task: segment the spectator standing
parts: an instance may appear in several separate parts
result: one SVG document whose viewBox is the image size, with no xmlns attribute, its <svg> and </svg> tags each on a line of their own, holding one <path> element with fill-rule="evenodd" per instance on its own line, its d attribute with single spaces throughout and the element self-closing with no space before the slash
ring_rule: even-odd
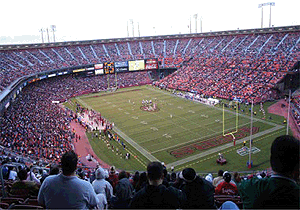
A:
<svg viewBox="0 0 300 210">
<path fill-rule="evenodd" d="M 98 199 L 92 186 L 89 182 L 79 179 L 76 175 L 76 171 L 78 160 L 77 154 L 73 151 L 69 151 L 64 153 L 61 159 L 62 174 L 57 175 L 49 176 L 45 179 L 40 189 L 38 196 L 38 200 L 39 204 L 49 209 L 56 209 L 54 208 L 65 209 L 69 208 L 76 209 L 83 209 L 96 207 Z"/>
<path fill-rule="evenodd" d="M 300 193 L 299 186 L 296 181 L 299 177 L 299 140 L 289 135 L 284 135 L 276 138 L 273 142 L 271 148 L 271 154 L 270 161 L 272 169 L 274 173 L 270 178 L 258 179 L 254 178 L 246 181 L 242 181 L 239 187 L 239 193 L 242 197 L 243 203 L 245 209 L 300 209 L 299 197 Z"/>
<path fill-rule="evenodd" d="M 205 179 L 198 176 L 193 168 L 186 168 L 180 173 L 179 177 L 184 180 L 183 184 L 179 187 L 186 195 L 186 201 L 184 204 L 183 208 L 194 209 L 215 209 L 216 207 L 214 203 L 214 188 L 212 184 L 208 181 Z"/>
<path fill-rule="evenodd" d="M 92 185 L 99 199 L 99 194 L 101 194 L 105 195 L 105 199 L 107 204 L 109 203 L 111 198 L 113 195 L 113 189 L 111 185 L 108 181 L 105 180 L 105 172 L 103 168 L 99 167 L 96 171 L 95 174 L 96 178 L 92 183 Z"/>
<path fill-rule="evenodd" d="M 115 187 L 119 180 L 118 179 L 118 175 L 116 173 L 115 166 L 111 166 L 109 175 L 108 180 L 109 178 L 110 182 L 112 185 L 114 191 L 115 193 Z"/>
<path fill-rule="evenodd" d="M 181 208 L 185 200 L 185 195 L 182 191 L 177 189 L 173 187 L 167 187 L 162 184 L 164 178 L 163 173 L 163 165 L 159 162 L 150 162 L 147 167 L 147 177 L 149 182 L 149 186 L 148 184 L 135 194 L 131 202 L 130 207 L 133 208 L 146 209 L 144 208 L 151 209 L 176 209 Z"/>
</svg>

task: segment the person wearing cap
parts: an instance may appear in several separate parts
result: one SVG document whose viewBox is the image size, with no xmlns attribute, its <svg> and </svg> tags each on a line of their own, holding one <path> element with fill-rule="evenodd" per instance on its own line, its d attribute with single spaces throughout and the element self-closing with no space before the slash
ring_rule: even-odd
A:
<svg viewBox="0 0 300 210">
<path fill-rule="evenodd" d="M 149 184 L 144 187 L 140 190 L 134 195 L 130 204 L 130 208 L 137 209 L 178 209 L 183 207 L 183 204 L 186 198 L 184 193 L 180 190 L 173 187 L 167 187 L 162 184 L 164 176 L 163 171 L 163 165 L 159 162 L 150 162 L 147 167 L 147 176 Z"/>
<path fill-rule="evenodd" d="M 244 181 L 238 186 L 239 193 L 243 201 L 243 208 L 248 209 L 300 209 L 300 201 L 299 197 L 300 193 L 300 188 L 296 181 L 299 179 L 299 153 L 300 141 L 292 136 L 284 135 L 276 138 L 271 145 L 270 162 L 274 174 L 269 178 L 258 179 L 256 178 Z"/>
<path fill-rule="evenodd" d="M 62 174 L 48 176 L 44 181 L 40 188 L 38 195 L 38 204 L 48 209 L 83 209 L 92 208 L 97 207 L 98 199 L 94 190 L 91 184 L 85 180 L 79 179 L 76 175 L 76 171 L 78 162 L 78 158 L 77 154 L 73 151 L 69 151 L 62 154 L 61 160 Z"/>
<path fill-rule="evenodd" d="M 224 172 L 223 177 L 224 181 L 219 184 L 218 185 L 215 190 L 215 194 L 218 195 L 236 195 L 238 194 L 238 190 L 236 185 L 230 182 L 231 180 L 231 175 L 228 171 Z"/>
<path fill-rule="evenodd" d="M 116 173 L 115 166 L 111 166 L 110 169 L 109 175 L 108 179 L 112 182 L 110 182 L 113 188 L 113 189 L 115 193 L 115 188 L 118 182 L 119 181 L 118 176 Z"/>
<path fill-rule="evenodd" d="M 108 181 L 105 180 L 105 172 L 103 168 L 101 167 L 100 167 L 96 170 L 95 175 L 96 179 L 92 182 L 92 185 L 96 194 L 97 194 L 98 199 L 100 200 L 99 197 L 102 197 L 98 195 L 101 194 L 105 195 L 105 205 L 109 204 L 110 200 L 113 195 L 113 189 L 111 185 Z"/>
<path fill-rule="evenodd" d="M 198 176 L 193 168 L 186 168 L 180 173 L 179 177 L 184 180 L 183 184 L 179 188 L 185 193 L 187 198 L 185 202 L 184 201 L 183 209 L 187 208 L 190 209 L 216 209 L 216 207 L 214 201 L 214 188 L 212 184 L 208 181 L 203 178 L 201 178 Z"/>
</svg>

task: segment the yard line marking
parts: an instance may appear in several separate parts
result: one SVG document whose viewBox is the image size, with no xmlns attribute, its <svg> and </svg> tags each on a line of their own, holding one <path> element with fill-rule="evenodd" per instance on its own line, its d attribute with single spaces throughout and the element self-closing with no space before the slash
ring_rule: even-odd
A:
<svg viewBox="0 0 300 210">
<path fill-rule="evenodd" d="M 206 150 L 198 154 L 191 156 L 188 157 L 172 163 L 170 163 L 165 167 L 169 168 L 173 166 L 183 165 L 184 164 L 212 154 L 229 148 L 232 149 L 233 145 L 231 141 L 230 143 L 225 144 L 215 147 L 211 149 Z M 259 138 L 255 141 L 259 141 L 265 138 L 270 136 L 277 135 L 277 133 L 282 132 L 282 130 L 284 127 L 285 126 L 278 125 L 277 126 L 261 132 L 257 133 L 252 136 L 254 138 L 252 139 Z M 242 144 L 244 140 L 245 141 L 249 141 L 250 140 L 250 136 L 248 136 L 244 138 L 236 141 L 236 144 Z M 267 134 L 269 135 L 265 136 L 263 136 Z M 211 158 L 214 156 L 210 157 Z"/>
<path fill-rule="evenodd" d="M 199 140 L 207 140 L 208 138 L 213 136 L 217 134 L 215 133 L 213 134 L 204 136 L 199 138 L 193 139 L 189 141 L 177 144 L 169 147 L 165 147 L 161 149 L 151 152 L 151 154 L 152 154 L 162 151 L 177 147 L 182 145 L 187 144 L 198 141 Z M 248 123 L 242 124 L 241 127 L 247 125 L 251 123 L 249 121 Z M 233 129 L 231 128 L 227 129 L 224 131 L 229 131 Z M 156 137 L 155 139 L 147 140 L 147 141 L 151 141 L 157 139 Z M 222 130 L 221 132 L 218 133 L 221 134 L 222 134 Z M 146 141 L 143 141 L 143 143 L 146 142 Z"/>
</svg>

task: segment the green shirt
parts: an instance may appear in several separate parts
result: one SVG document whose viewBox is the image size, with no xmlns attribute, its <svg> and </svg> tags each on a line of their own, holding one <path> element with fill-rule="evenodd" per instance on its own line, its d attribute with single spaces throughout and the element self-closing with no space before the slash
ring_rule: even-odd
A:
<svg viewBox="0 0 300 210">
<path fill-rule="evenodd" d="M 270 178 L 259 179 L 255 178 L 244 181 L 238 186 L 239 193 L 242 198 L 244 207 L 246 209 L 300 209 L 299 196 L 300 196 L 299 191 L 299 185 L 293 180 L 287 177 L 280 175 L 274 175 Z"/>
<path fill-rule="evenodd" d="M 29 195 L 36 196 L 37 196 L 39 191 L 39 187 L 35 182 L 31 181 L 16 181 L 18 182 L 14 182 L 11 188 L 10 193 L 10 194 L 15 195 L 26 195 L 31 196 Z"/>
</svg>

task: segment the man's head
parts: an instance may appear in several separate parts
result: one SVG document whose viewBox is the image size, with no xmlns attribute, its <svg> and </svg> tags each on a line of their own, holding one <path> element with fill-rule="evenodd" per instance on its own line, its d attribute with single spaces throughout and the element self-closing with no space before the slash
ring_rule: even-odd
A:
<svg viewBox="0 0 300 210">
<path fill-rule="evenodd" d="M 152 162 L 148 164 L 147 169 L 147 176 L 150 182 L 151 181 L 155 181 L 162 180 L 163 178 L 163 167 L 161 163 L 159 162 Z"/>
<path fill-rule="evenodd" d="M 64 175 L 72 175 L 75 171 L 77 167 L 78 158 L 76 153 L 73 151 L 69 151 L 65 153 L 64 153 L 61 159 L 61 164 L 62 170 Z"/>
<path fill-rule="evenodd" d="M 115 174 L 116 170 L 115 172 L 115 166 L 111 166 L 110 170 L 110 174 Z"/>
<path fill-rule="evenodd" d="M 27 170 L 25 169 L 21 169 L 17 174 L 18 178 L 22 181 L 27 179 Z"/>
<path fill-rule="evenodd" d="M 225 182 L 229 183 L 231 180 L 231 174 L 229 172 L 225 171 L 223 175 L 223 178 Z"/>
<path fill-rule="evenodd" d="M 274 172 L 288 176 L 299 176 L 299 151 L 300 141 L 293 137 L 288 135 L 284 135 L 276 138 L 273 142 L 271 148 L 271 154 L 270 161 L 272 169 Z"/>
<path fill-rule="evenodd" d="M 219 170 L 218 172 L 218 176 L 223 176 L 224 171 L 223 170 Z"/>
<path fill-rule="evenodd" d="M 193 182 L 197 177 L 196 171 L 192 168 L 185 168 L 179 175 L 179 177 L 187 182 Z"/>
</svg>

